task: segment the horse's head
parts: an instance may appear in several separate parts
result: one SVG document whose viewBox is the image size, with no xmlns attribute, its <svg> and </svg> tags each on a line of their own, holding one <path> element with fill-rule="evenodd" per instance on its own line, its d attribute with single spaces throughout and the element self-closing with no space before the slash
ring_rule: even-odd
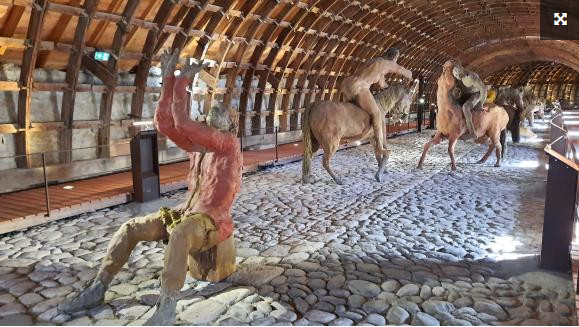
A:
<svg viewBox="0 0 579 327">
<path fill-rule="evenodd" d="M 447 61 L 446 61 L 442 68 L 442 73 L 438 81 L 439 86 L 443 86 L 450 90 L 454 87 L 455 83 L 454 77 L 452 72 L 455 65 L 453 61 L 449 60 Z"/>
</svg>

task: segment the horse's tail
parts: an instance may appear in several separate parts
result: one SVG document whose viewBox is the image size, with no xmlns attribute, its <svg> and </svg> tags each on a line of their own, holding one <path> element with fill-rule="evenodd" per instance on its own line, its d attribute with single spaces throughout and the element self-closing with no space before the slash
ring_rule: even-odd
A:
<svg viewBox="0 0 579 327">
<path fill-rule="evenodd" d="M 501 153 L 501 158 L 503 158 L 504 159 L 507 153 L 507 149 L 508 145 L 506 141 L 507 135 L 507 130 L 506 128 L 502 130 L 500 134 L 500 143 L 502 148 Z"/>
<path fill-rule="evenodd" d="M 302 116 L 302 122 L 301 126 L 302 130 L 303 146 L 302 176 L 302 183 L 308 183 L 308 178 L 310 175 L 312 158 L 314 152 L 318 150 L 319 146 L 318 142 L 313 135 L 311 130 L 310 121 L 310 115 L 312 107 L 316 104 L 309 104 L 306 108 Z"/>
</svg>

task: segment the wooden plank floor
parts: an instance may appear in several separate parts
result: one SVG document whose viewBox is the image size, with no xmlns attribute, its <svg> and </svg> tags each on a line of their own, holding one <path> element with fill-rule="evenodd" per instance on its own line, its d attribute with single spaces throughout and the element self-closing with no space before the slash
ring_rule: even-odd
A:
<svg viewBox="0 0 579 327">
<path fill-rule="evenodd" d="M 29 189 L 0 195 L 0 234 L 9 232 L 63 218 L 131 201 L 132 185 L 132 176 L 130 171 L 49 186 L 48 190 L 50 206 L 50 216 L 47 216 L 46 197 L 44 188 Z M 185 187 L 189 168 L 189 161 L 160 165 L 160 175 L 161 191 L 165 192 Z M 276 162 L 276 148 L 261 150 L 251 150 L 243 152 L 244 172 L 253 171 Z M 303 151 L 303 146 L 301 142 L 296 142 L 277 146 L 279 163 L 285 163 L 300 159 Z M 407 125 L 397 126 L 388 126 L 389 133 L 394 133 L 406 130 Z M 342 148 L 353 146 L 353 144 L 343 144 Z M 72 189 L 65 189 L 64 186 L 72 186 Z M 411 124 L 410 128 L 415 128 L 416 124 Z"/>
</svg>

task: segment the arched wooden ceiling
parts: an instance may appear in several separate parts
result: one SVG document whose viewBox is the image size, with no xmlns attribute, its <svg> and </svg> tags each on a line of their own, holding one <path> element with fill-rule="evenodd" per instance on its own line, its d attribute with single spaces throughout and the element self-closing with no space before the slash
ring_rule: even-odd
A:
<svg viewBox="0 0 579 327">
<path fill-rule="evenodd" d="M 75 93 L 80 87 L 77 83 L 79 68 L 88 69 L 103 81 L 105 95 L 101 101 L 99 145 L 107 144 L 112 96 L 115 92 L 133 92 L 131 116 L 141 117 L 144 93 L 149 91 L 146 82 L 150 67 L 157 64 L 160 52 L 166 48 L 184 48 L 183 56 L 214 60 L 217 64 L 200 75 L 208 86 L 204 100 L 211 100 L 216 93 L 224 94 L 226 103 L 239 96 L 239 108 L 244 118 L 251 118 L 253 128 L 262 128 L 262 116 L 266 117 L 266 128 L 270 129 L 279 115 L 282 130 L 296 128 L 302 108 L 315 99 L 335 99 L 341 78 L 352 73 L 362 62 L 384 52 L 388 47 L 396 46 L 402 49 L 401 64 L 426 78 L 426 93 L 433 94 L 435 80 L 444 61 L 455 58 L 484 77 L 515 64 L 534 61 L 547 61 L 565 65 L 579 71 L 579 41 L 539 40 L 539 0 L 0 0 L 0 58 L 2 62 L 22 65 L 23 69 L 17 89 L 20 93 L 18 108 L 19 153 L 25 153 L 26 135 L 29 129 L 30 93 L 35 87 L 30 66 L 67 69 L 66 83 L 57 88 L 65 93 L 62 114 L 64 144 L 70 143 Z M 96 48 L 112 52 L 113 58 L 107 65 L 99 65 L 86 56 Z M 117 86 L 116 74 L 126 71 L 136 72 L 134 87 Z M 227 76 L 224 89 L 220 83 L 221 76 Z M 241 88 L 236 82 L 240 76 L 242 80 Z"/>
<path fill-rule="evenodd" d="M 579 84 L 579 72 L 565 65 L 542 61 L 534 61 L 519 64 L 515 64 L 508 67 L 489 76 L 485 79 L 485 83 L 491 85 L 511 85 L 542 84 Z"/>
<path fill-rule="evenodd" d="M 321 70 L 336 76 L 348 74 L 362 61 L 381 53 L 389 46 L 396 45 L 403 47 L 404 55 L 400 62 L 429 78 L 447 58 L 458 58 L 484 75 L 493 70 L 494 61 L 522 61 L 544 58 L 578 69 L 579 42 L 575 41 L 539 41 L 539 0 L 466 0 L 462 1 L 402 0 L 391 1 L 377 0 L 350 1 L 308 0 L 209 0 L 205 1 L 181 0 L 97 0 L 95 13 L 88 25 L 84 38 L 86 47 L 113 50 L 113 40 L 122 20 L 127 23 L 129 31 L 123 44 L 119 71 L 135 69 L 143 55 L 151 51 L 144 50 L 147 38 L 154 36 L 160 39 L 152 51 L 153 63 L 160 49 L 181 43 L 185 48 L 184 55 L 220 60 L 219 73 L 268 70 L 275 76 L 291 73 L 291 68 L 318 75 Z M 74 45 L 77 24 L 86 11 L 83 7 L 88 0 L 49 0 L 40 35 L 41 48 L 36 66 L 66 68 L 70 61 L 70 45 Z M 34 2 L 30 0 L 2 0 L 0 4 L 4 14 L 0 20 L 0 35 L 14 39 L 25 39 L 30 23 L 30 12 Z M 9 48 L 0 59 L 5 62 L 22 63 L 23 48 Z M 336 78 L 316 77 L 312 78 L 323 87 L 336 86 Z M 155 33 L 161 24 L 164 33 Z M 134 8 L 127 11 L 130 3 Z"/>
</svg>

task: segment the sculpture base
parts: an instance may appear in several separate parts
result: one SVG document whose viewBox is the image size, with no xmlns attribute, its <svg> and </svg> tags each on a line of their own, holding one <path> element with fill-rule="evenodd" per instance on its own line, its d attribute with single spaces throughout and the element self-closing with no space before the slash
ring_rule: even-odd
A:
<svg viewBox="0 0 579 327">
<path fill-rule="evenodd" d="M 195 255 L 190 255 L 188 262 L 189 272 L 192 278 L 199 280 L 214 282 L 218 282 L 226 278 L 236 271 L 236 252 L 233 234 L 227 239 L 216 246 L 202 253 Z"/>
</svg>

